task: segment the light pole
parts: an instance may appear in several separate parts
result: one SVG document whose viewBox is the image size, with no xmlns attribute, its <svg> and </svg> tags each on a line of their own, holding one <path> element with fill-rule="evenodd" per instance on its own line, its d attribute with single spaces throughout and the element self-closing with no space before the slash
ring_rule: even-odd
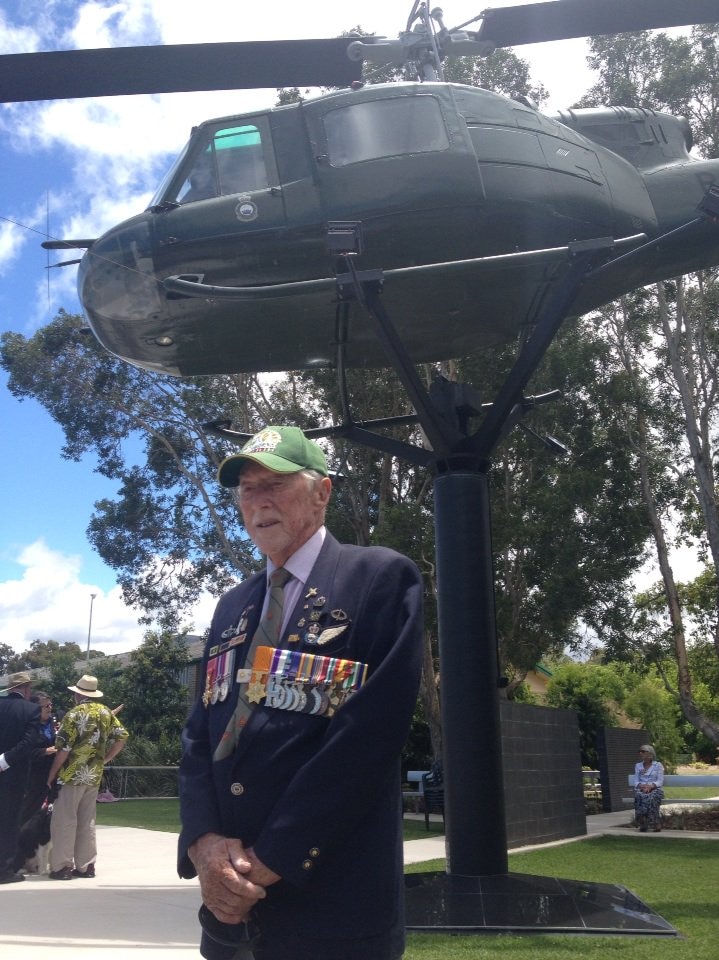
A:
<svg viewBox="0 0 719 960">
<path fill-rule="evenodd" d="M 90 648 L 92 625 L 93 604 L 96 597 L 95 592 L 90 594 L 91 599 L 90 606 L 88 630 L 87 643 L 86 661 L 86 665 L 89 665 L 90 655 Z"/>
</svg>

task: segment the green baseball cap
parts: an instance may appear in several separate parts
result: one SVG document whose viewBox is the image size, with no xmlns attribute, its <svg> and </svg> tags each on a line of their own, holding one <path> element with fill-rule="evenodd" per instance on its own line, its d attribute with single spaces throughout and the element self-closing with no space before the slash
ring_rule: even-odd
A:
<svg viewBox="0 0 719 960">
<path fill-rule="evenodd" d="M 239 453 L 227 457 L 220 465 L 218 472 L 218 479 L 221 485 L 228 487 L 238 487 L 241 470 L 247 462 L 254 462 L 275 473 L 295 473 L 305 469 L 315 470 L 324 476 L 328 476 L 328 470 L 323 450 L 313 441 L 308 439 L 299 428 L 290 426 L 268 426 L 248 440 Z"/>
</svg>

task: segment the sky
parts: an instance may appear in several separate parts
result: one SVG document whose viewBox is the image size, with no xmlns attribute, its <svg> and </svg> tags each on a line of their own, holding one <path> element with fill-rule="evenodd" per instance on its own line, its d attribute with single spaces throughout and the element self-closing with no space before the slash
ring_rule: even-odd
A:
<svg viewBox="0 0 719 960">
<path fill-rule="evenodd" d="M 80 312 L 75 287 L 75 267 L 47 270 L 47 254 L 39 247 L 46 234 L 55 237 L 92 237 L 143 210 L 195 124 L 209 118 L 271 106 L 277 99 L 275 90 L 122 97 L 0 106 L 0 332 L 13 331 L 29 337 L 59 311 Z M 140 643 L 146 628 L 137 625 L 138 612 L 124 607 L 113 571 L 93 552 L 84 535 L 96 500 L 116 494 L 115 484 L 97 474 L 92 457 L 78 463 L 62 459 L 63 432 L 34 400 L 17 401 L 8 391 L 4 373 L 0 375 L 0 641 L 21 652 L 35 639 L 78 642 L 109 654 L 129 651 Z M 0 13 L 0 53 L 149 44 L 332 37 L 355 26 L 394 38 L 404 26 L 412 4 L 407 0 L 365 0 L 354 9 L 336 0 L 313 0 L 308 4 L 275 0 L 268 18 L 261 7 L 232 0 L 206 0 L 200 5 L 182 0 L 61 0 L 4 0 Z M 530 62 L 532 80 L 541 80 L 550 93 L 548 112 L 571 105 L 594 81 L 585 64 L 587 42 L 580 40 L 518 48 L 516 52 Z M 506 0 L 451 0 L 444 6 L 446 26 L 460 25 L 486 8 L 512 5 Z M 215 600 L 204 599 L 187 623 L 198 634 L 208 625 Z"/>
</svg>

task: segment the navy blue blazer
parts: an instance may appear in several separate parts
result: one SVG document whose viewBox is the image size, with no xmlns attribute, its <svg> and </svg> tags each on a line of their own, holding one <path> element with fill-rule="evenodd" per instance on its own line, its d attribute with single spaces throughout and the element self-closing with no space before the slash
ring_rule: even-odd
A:
<svg viewBox="0 0 719 960">
<path fill-rule="evenodd" d="M 31 754 L 40 731 L 40 708 L 38 704 L 28 701 L 20 694 L 11 692 L 6 698 L 0 698 L 0 754 L 4 754 L 9 769 L 0 775 L 5 787 L 23 791 L 27 781 Z"/>
<path fill-rule="evenodd" d="M 259 925 L 270 924 L 321 939 L 352 939 L 384 934 L 403 922 L 403 869 L 401 819 L 400 751 L 406 739 L 418 689 L 422 658 L 422 582 L 415 564 L 387 548 L 340 545 L 329 533 L 281 640 L 280 646 L 368 663 L 367 681 L 331 718 L 255 705 L 233 756 L 213 764 L 212 756 L 235 707 L 238 683 L 224 702 L 196 704 L 183 733 L 180 787 L 182 829 L 179 844 L 179 873 L 186 878 L 196 875 L 186 851 L 195 840 L 209 831 L 236 838 L 253 847 L 260 860 L 283 878 L 255 908 Z M 267 578 L 263 571 L 228 592 L 216 606 L 203 666 L 225 630 L 247 616 L 247 647 L 259 620 Z M 304 629 L 310 612 L 317 611 L 321 630 L 347 622 L 347 628 L 318 648 Z M 235 669 L 243 663 L 238 652 Z"/>
</svg>

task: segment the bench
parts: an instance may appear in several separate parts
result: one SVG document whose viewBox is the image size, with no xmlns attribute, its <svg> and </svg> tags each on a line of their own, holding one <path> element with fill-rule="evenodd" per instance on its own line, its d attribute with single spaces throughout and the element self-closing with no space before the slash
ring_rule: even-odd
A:
<svg viewBox="0 0 719 960">
<path fill-rule="evenodd" d="M 708 774 L 686 775 L 669 774 L 664 776 L 664 786 L 683 787 L 716 787 L 718 796 L 711 798 L 670 798 L 664 797 L 661 801 L 661 805 L 708 804 L 719 803 L 719 775 Z M 628 785 L 633 788 L 636 783 L 636 777 L 633 773 L 628 776 Z M 634 797 L 625 797 L 622 801 L 626 804 L 634 804 Z"/>
<path fill-rule="evenodd" d="M 441 772 L 434 771 L 408 771 L 405 779 L 408 784 L 417 784 L 417 790 L 403 790 L 403 799 L 421 801 L 421 808 L 424 812 L 426 828 L 429 831 L 429 813 L 441 813 L 444 823 L 444 788 L 441 777 Z"/>
<path fill-rule="evenodd" d="M 402 794 L 403 801 L 406 805 L 404 808 L 416 812 L 421 809 L 421 804 L 423 800 L 423 783 L 422 776 L 428 771 L 408 771 L 404 779 L 404 783 L 410 788 L 408 790 L 403 787 Z"/>
<path fill-rule="evenodd" d="M 421 797 L 423 793 L 423 776 L 430 771 L 408 771 L 405 779 L 408 784 L 416 783 L 417 787 L 413 790 L 405 791 L 407 795 Z"/>
</svg>

